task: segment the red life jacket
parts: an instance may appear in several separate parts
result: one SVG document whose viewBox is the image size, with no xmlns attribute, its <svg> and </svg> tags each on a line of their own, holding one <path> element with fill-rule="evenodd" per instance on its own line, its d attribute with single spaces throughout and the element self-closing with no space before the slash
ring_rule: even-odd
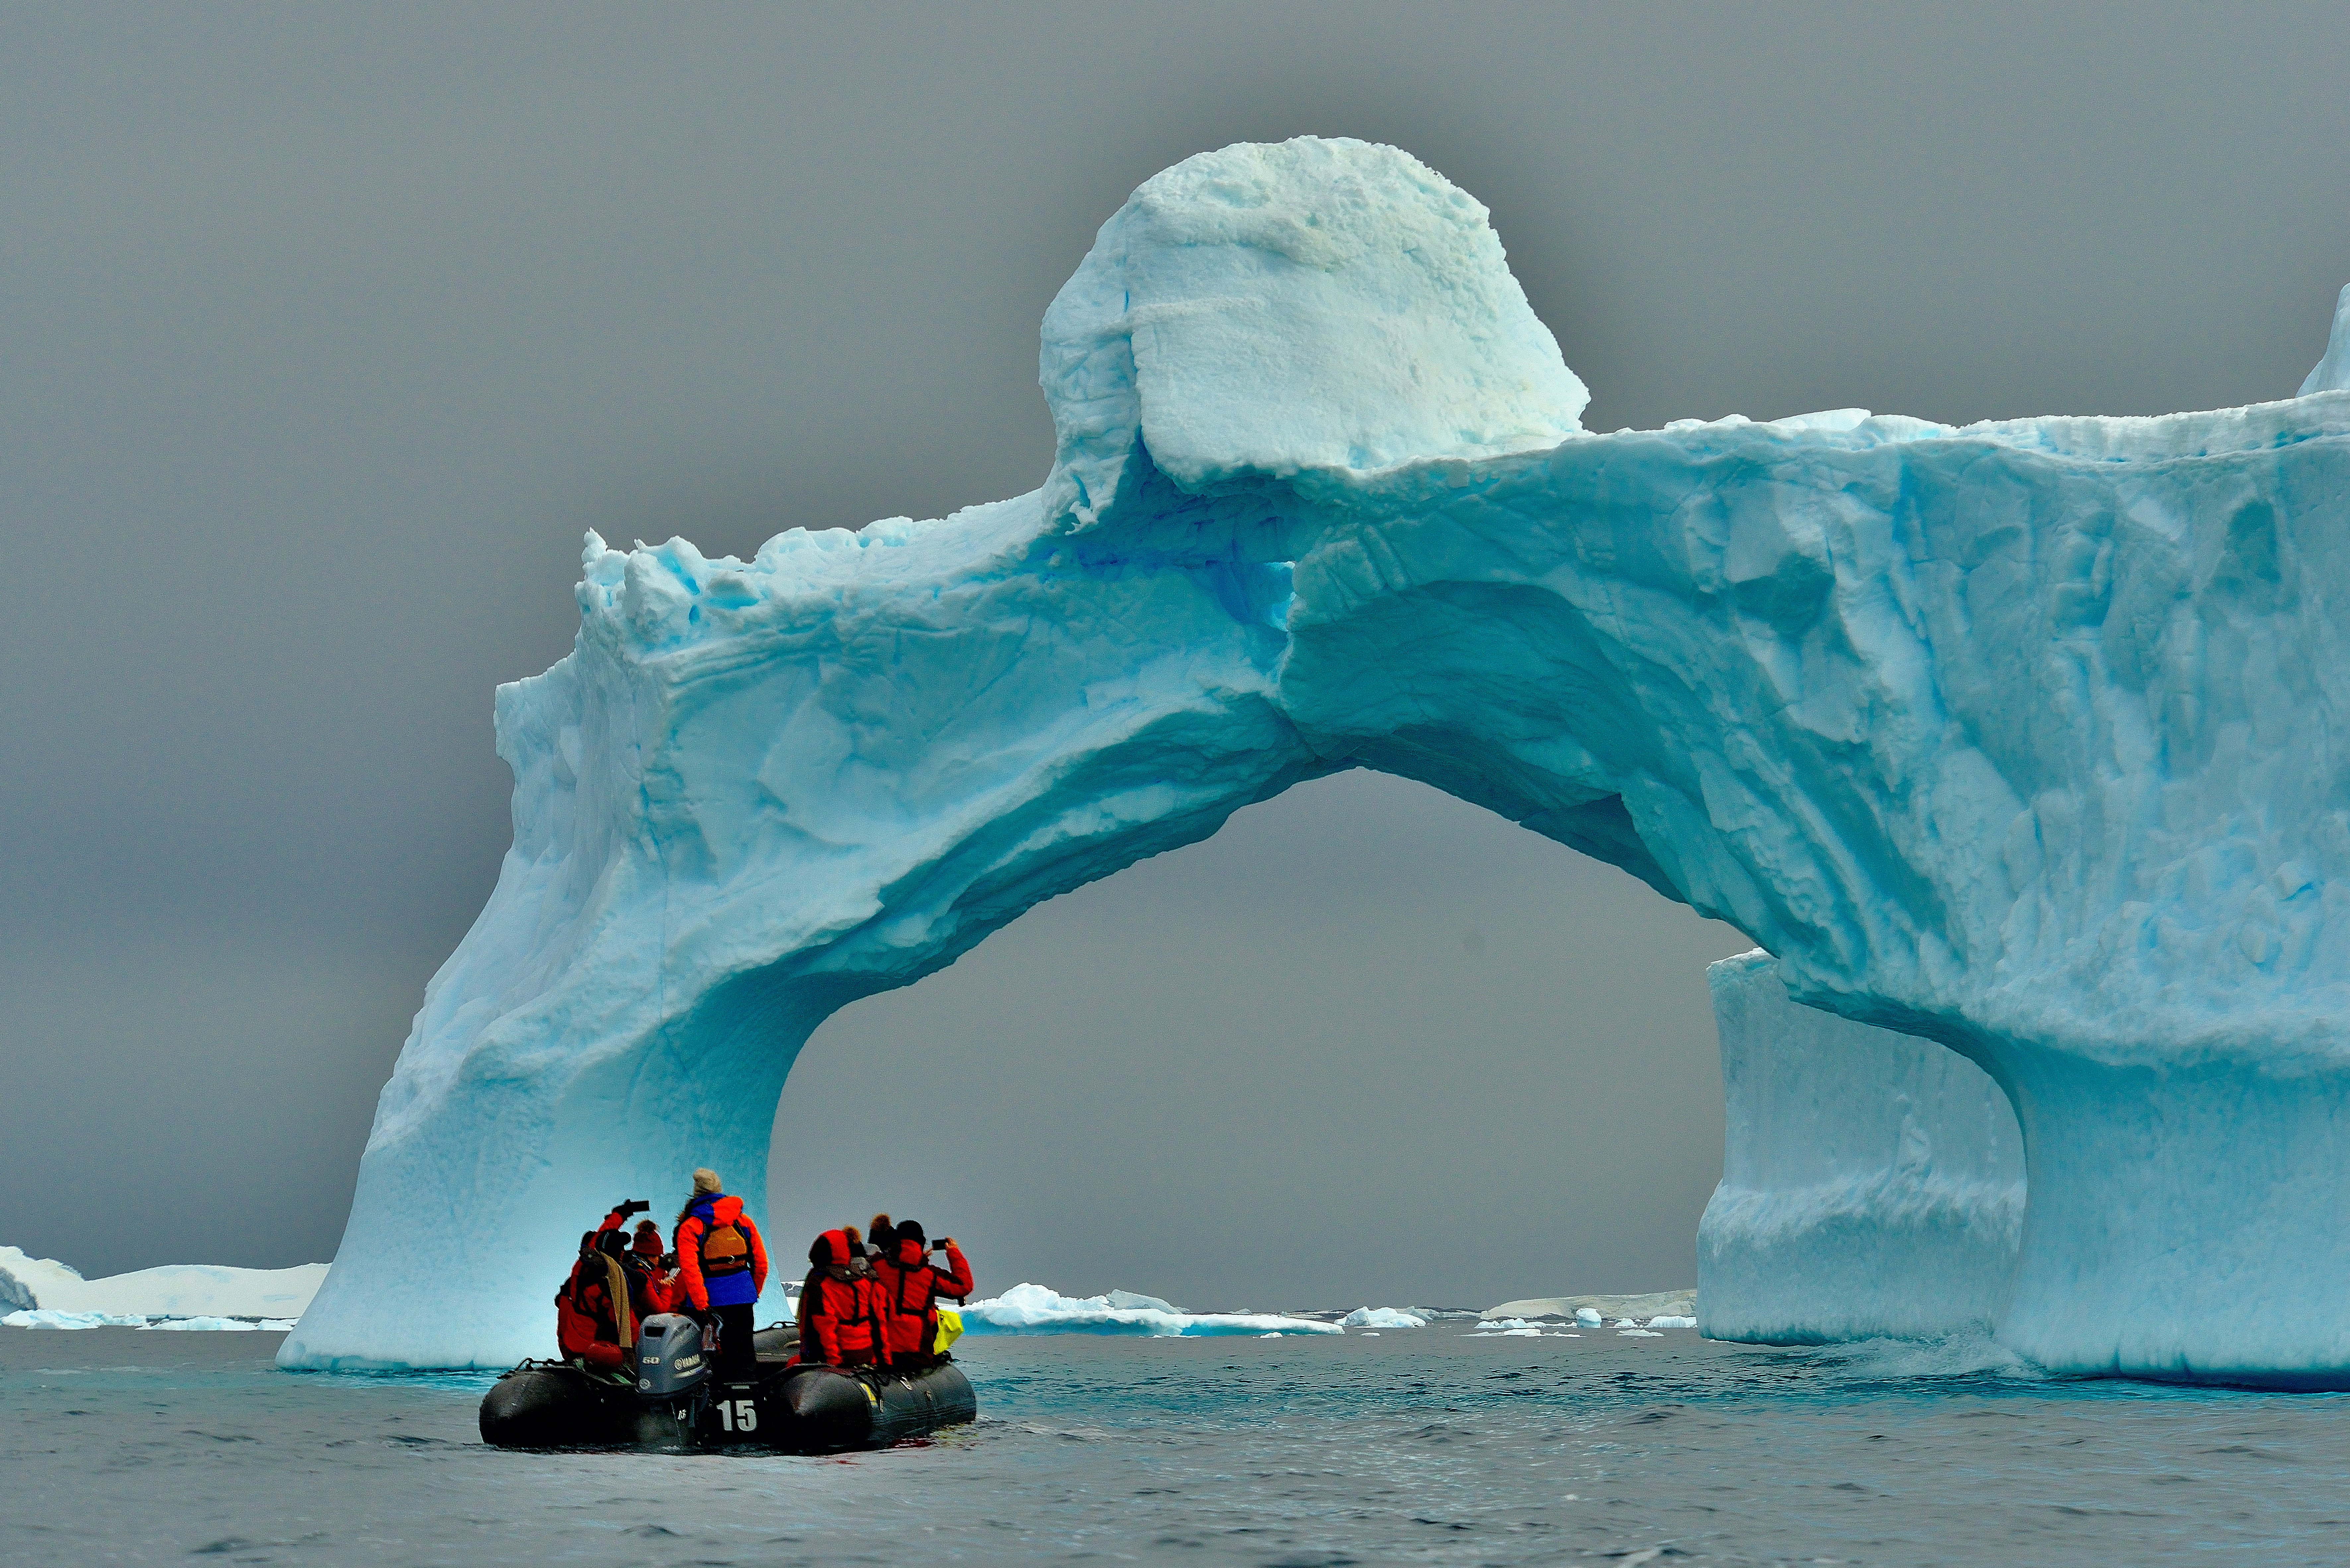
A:
<svg viewBox="0 0 2350 1568">
<path fill-rule="evenodd" d="M 563 1355 L 578 1357 L 591 1366 L 613 1370 L 624 1365 L 628 1342 L 633 1338 L 634 1315 L 624 1293 L 616 1303 L 612 1281 L 622 1272 L 619 1261 L 594 1248 L 592 1232 L 567 1282 L 556 1294 L 558 1346 Z M 625 1278 L 619 1289 L 626 1293 Z"/>
<path fill-rule="evenodd" d="M 799 1309 L 802 1360 L 837 1366 L 887 1364 L 888 1353 L 884 1337 L 878 1333 L 876 1282 L 868 1277 L 837 1277 L 836 1272 L 847 1268 L 848 1255 L 845 1232 L 832 1230 L 818 1239 L 829 1262 L 813 1268 L 805 1284 Z"/>
<path fill-rule="evenodd" d="M 875 1261 L 875 1282 L 888 1347 L 892 1356 L 929 1356 L 937 1335 L 938 1298 L 961 1299 L 974 1288 L 971 1272 L 958 1247 L 946 1247 L 950 1268 L 943 1271 L 928 1262 L 923 1246 L 910 1237 L 896 1243 L 894 1258 Z"/>
</svg>

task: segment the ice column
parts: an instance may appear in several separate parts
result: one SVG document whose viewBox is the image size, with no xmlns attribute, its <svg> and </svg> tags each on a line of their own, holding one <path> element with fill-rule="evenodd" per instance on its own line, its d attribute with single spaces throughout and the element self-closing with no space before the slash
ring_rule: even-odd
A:
<svg viewBox="0 0 2350 1568">
<path fill-rule="evenodd" d="M 2014 1272 L 2025 1208 L 2023 1157 L 2016 1119 L 2004 1094 L 1979 1067 L 1938 1044 L 1862 1024 L 1790 1002 L 1769 955 L 1759 950 L 1712 964 L 1708 972 L 1720 1034 L 1726 1098 L 1725 1171 L 1699 1229 L 1700 1326 L 1711 1338 L 1773 1343 L 1818 1343 L 1878 1336 L 1928 1336 L 1997 1326 Z"/>
</svg>

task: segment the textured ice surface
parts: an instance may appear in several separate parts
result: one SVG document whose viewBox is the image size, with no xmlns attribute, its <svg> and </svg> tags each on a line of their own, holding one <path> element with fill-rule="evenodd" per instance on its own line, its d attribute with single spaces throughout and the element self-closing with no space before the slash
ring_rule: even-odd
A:
<svg viewBox="0 0 2350 1568">
<path fill-rule="evenodd" d="M 1855 1023 L 1788 1000 L 1768 955 L 1758 951 L 1714 963 L 1709 972 L 1721 1042 L 1726 1100 L 1724 1174 L 1699 1227 L 1700 1318 L 1709 1337 L 1789 1344 L 1987 1331 L 1998 1323 L 2013 1277 L 2026 1206 L 2021 1133 L 2006 1096 L 1979 1067 L 1936 1043 Z"/>
<path fill-rule="evenodd" d="M 1043 1286 L 1024 1282 L 993 1298 L 972 1302 L 960 1309 L 966 1334 L 1073 1333 L 1162 1337 L 1340 1333 L 1338 1325 L 1274 1314 L 1182 1312 L 1158 1299 L 1118 1292 L 1088 1298 L 1068 1298 Z"/>
<path fill-rule="evenodd" d="M 328 1272 L 328 1265 L 314 1264 L 282 1270 L 258 1270 L 202 1265 L 170 1265 L 89 1281 L 70 1267 L 53 1260 L 33 1258 L 14 1247 L 0 1247 L 0 1304 L 19 1309 L 124 1319 L 131 1325 L 153 1318 L 240 1317 L 280 1319 L 296 1317 L 307 1308 Z"/>
<path fill-rule="evenodd" d="M 1950 1044 L 2011 1092 L 2027 1147 L 2032 1195 L 2002 1340 L 2051 1367 L 2328 1379 L 2350 1373 L 2350 1256 L 2336 1215 L 2350 1181 L 2350 796 L 2332 718 L 2350 694 L 2350 392 L 2155 419 L 2049 418 L 1954 428 L 1859 410 L 1592 435 L 1576 429 L 1583 392 L 1529 311 L 1475 202 L 1393 149 L 1307 140 L 1204 154 L 1149 182 L 1112 221 L 1048 315 L 1042 366 L 1059 457 L 1039 492 L 931 521 L 777 535 L 751 561 L 707 560 L 689 544 L 585 551 L 574 653 L 497 696 L 499 750 L 515 770 L 515 840 L 488 907 L 434 981 L 378 1109 L 338 1268 L 281 1353 L 289 1365 L 504 1363 L 548 1349 L 550 1295 L 581 1223 L 619 1190 L 675 1190 L 699 1164 L 758 1194 L 775 1096 L 801 1042 L 830 1011 L 943 966 L 1037 901 L 1211 832 L 1233 811 L 1321 773 L 1366 765 L 1428 782 L 1618 866 L 1753 937 L 1796 1001 Z"/>
</svg>

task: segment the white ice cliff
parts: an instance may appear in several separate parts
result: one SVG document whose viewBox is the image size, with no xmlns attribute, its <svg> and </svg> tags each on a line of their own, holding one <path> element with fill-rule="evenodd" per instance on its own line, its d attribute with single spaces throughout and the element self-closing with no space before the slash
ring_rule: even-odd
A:
<svg viewBox="0 0 2350 1568">
<path fill-rule="evenodd" d="M 1990 1331 L 2000 1322 L 2015 1268 L 2025 1209 L 2023 1154 L 2016 1119 L 2004 1093 L 1977 1065 L 1937 1043 L 1863 1024 L 1789 1001 L 1768 954 L 1758 951 L 1714 963 L 1708 971 L 1720 1033 L 1726 1102 L 1724 1175 L 1700 1223 L 1698 1320 L 1709 1337 L 1787 1344 Z"/>
<path fill-rule="evenodd" d="M 772 1109 L 797 1048 L 833 1009 L 936 970 L 1038 901 L 1213 831 L 1233 810 L 1327 771 L 1366 765 L 1426 781 L 1610 862 L 1752 936 L 1796 1001 L 1940 1042 L 1978 1064 L 2018 1109 L 2031 1194 L 2001 1337 L 2051 1367 L 2316 1381 L 2350 1376 L 2350 1251 L 2336 1216 L 2350 1180 L 2350 780 L 2331 735 L 2350 685 L 2350 392 L 2168 418 L 2052 418 L 1957 428 L 1859 411 L 1585 434 L 1583 390 L 1511 277 L 1482 207 L 1404 153 L 1314 140 L 1203 154 L 1150 181 L 1112 221 L 1046 317 L 1042 368 L 1059 455 L 1040 491 L 936 521 L 777 535 L 750 562 L 705 559 L 688 544 L 586 552 L 574 653 L 497 696 L 499 749 L 515 771 L 515 841 L 488 908 L 434 980 L 379 1108 L 337 1267 L 281 1354 L 288 1365 L 503 1364 L 549 1346 L 552 1295 L 578 1231 L 616 1197 L 676 1191 L 696 1164 L 759 1196 Z"/>
<path fill-rule="evenodd" d="M 308 1306 L 329 1271 L 327 1264 L 310 1264 L 275 1271 L 206 1265 L 167 1265 L 86 1281 L 76 1269 L 52 1259 L 35 1258 L 14 1247 L 0 1246 L 0 1309 L 135 1322 L 161 1318 L 211 1320 L 231 1318 L 283 1319 L 296 1316 Z"/>
</svg>

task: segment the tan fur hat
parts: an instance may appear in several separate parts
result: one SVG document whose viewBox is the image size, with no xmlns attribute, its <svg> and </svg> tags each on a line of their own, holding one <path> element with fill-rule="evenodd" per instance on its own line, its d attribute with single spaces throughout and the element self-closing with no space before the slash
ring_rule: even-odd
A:
<svg viewBox="0 0 2350 1568">
<path fill-rule="evenodd" d="M 708 1168 L 696 1168 L 692 1174 L 693 1191 L 696 1195 L 719 1193 L 723 1189 L 717 1173 Z"/>
</svg>

